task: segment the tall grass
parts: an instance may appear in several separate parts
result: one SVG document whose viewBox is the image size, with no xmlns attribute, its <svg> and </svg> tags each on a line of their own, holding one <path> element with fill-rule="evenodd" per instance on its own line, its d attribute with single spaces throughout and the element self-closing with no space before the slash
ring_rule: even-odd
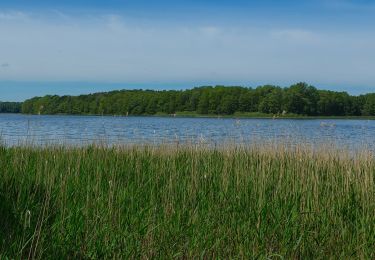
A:
<svg viewBox="0 0 375 260">
<path fill-rule="evenodd" d="M 365 152 L 355 155 L 340 151 L 312 149 L 305 147 L 262 146 L 246 147 L 231 146 L 214 148 L 192 146 L 132 147 L 101 147 L 92 146 L 80 148 L 56 147 L 0 147 L 0 258 L 35 258 L 39 259 L 86 258 L 277 258 L 375 258 L 375 161 L 371 154 Z"/>
</svg>

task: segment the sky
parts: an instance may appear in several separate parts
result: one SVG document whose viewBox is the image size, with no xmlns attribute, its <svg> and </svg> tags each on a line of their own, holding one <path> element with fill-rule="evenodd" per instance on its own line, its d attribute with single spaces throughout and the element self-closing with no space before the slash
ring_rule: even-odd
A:
<svg viewBox="0 0 375 260">
<path fill-rule="evenodd" d="M 148 1 L 142 0 L 75 0 L 56 1 L 48 0 L 1 0 L 0 5 L 0 101 L 21 101 L 31 97 L 49 94 L 74 95 L 119 89 L 182 89 L 205 85 L 238 85 L 254 87 L 265 84 L 286 86 L 303 81 L 322 89 L 345 91 L 355 95 L 375 91 L 375 26 L 375 1 L 357 0 L 265 0 L 261 1 L 243 0 L 189 0 L 185 1 L 171 0 Z"/>
</svg>

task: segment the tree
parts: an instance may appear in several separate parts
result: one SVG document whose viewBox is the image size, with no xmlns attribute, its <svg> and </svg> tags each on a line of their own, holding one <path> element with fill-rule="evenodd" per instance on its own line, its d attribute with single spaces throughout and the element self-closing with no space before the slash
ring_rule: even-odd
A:
<svg viewBox="0 0 375 260">
<path fill-rule="evenodd" d="M 20 113 L 22 108 L 22 103 L 18 102 L 0 102 L 0 113 Z"/>
<path fill-rule="evenodd" d="M 239 111 L 244 112 L 253 112 L 257 111 L 257 98 L 254 91 L 250 90 L 242 92 L 239 98 Z"/>
<path fill-rule="evenodd" d="M 220 105 L 220 109 L 219 110 L 221 114 L 228 114 L 228 115 L 232 114 L 237 111 L 238 106 L 238 102 L 236 97 L 235 96 L 227 95 L 222 98 L 222 101 Z"/>
<path fill-rule="evenodd" d="M 201 96 L 199 100 L 198 106 L 197 109 L 197 113 L 202 114 L 208 114 L 209 106 L 209 97 L 207 92 L 204 92 Z"/>
<path fill-rule="evenodd" d="M 136 115 L 162 113 L 171 114 L 182 111 L 191 112 L 196 112 L 200 114 L 232 114 L 238 112 L 260 112 L 273 114 L 280 113 L 284 110 L 290 113 L 309 115 L 339 116 L 346 115 L 374 115 L 374 94 L 351 96 L 347 93 L 323 90 L 319 90 L 305 83 L 298 83 L 286 88 L 269 85 L 260 86 L 255 89 L 235 86 L 230 87 L 218 86 L 205 86 L 181 91 L 171 90 L 167 91 L 143 90 L 127 90 L 115 91 L 76 96 L 51 96 L 37 97 L 27 100 L 23 104 L 9 103 L 0 103 L 0 112 L 16 112 L 21 110 L 23 113 L 36 114 L 109 114 Z"/>
<path fill-rule="evenodd" d="M 274 114 L 281 113 L 282 111 L 282 102 L 283 98 L 282 91 L 281 89 L 274 89 L 273 91 L 268 94 L 267 95 L 261 102 L 259 106 L 259 111 L 265 113 L 270 113 Z"/>
<path fill-rule="evenodd" d="M 365 97 L 365 103 L 363 109 L 363 115 L 370 116 L 374 116 L 375 114 L 375 94 L 367 94 Z"/>
<path fill-rule="evenodd" d="M 285 100 L 285 104 L 284 109 L 288 112 L 297 114 L 312 115 L 317 115 L 317 104 L 319 99 L 319 95 L 317 89 L 311 86 L 309 86 L 305 83 L 299 83 L 294 85 L 293 85 L 288 89 L 286 91 Z"/>
</svg>

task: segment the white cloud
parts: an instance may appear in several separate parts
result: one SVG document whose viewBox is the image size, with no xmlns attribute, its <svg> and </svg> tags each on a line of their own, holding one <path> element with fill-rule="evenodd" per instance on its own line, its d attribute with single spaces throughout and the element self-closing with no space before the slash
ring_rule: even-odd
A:
<svg viewBox="0 0 375 260">
<path fill-rule="evenodd" d="M 86 81 L 137 82 L 211 81 L 220 82 L 289 82 L 302 81 L 325 83 L 346 83 L 360 85 L 375 85 L 375 76 L 372 71 L 375 66 L 375 53 L 373 49 L 375 37 L 373 32 L 362 33 L 350 31 L 340 31 L 328 32 L 323 29 L 309 30 L 302 28 L 259 28 L 242 25 L 229 27 L 213 25 L 197 25 L 169 24 L 128 19 L 117 15 L 83 16 L 79 18 L 56 12 L 45 15 L 14 13 L 0 13 L 0 60 L 13 65 L 10 69 L 0 71 L 0 80 Z"/>
<path fill-rule="evenodd" d="M 374 11 L 375 7 L 375 3 L 367 0 L 321 0 L 324 6 L 335 9 L 351 11 L 361 11 L 359 12 L 368 11 Z"/>
<path fill-rule="evenodd" d="M 215 37 L 219 36 L 222 31 L 221 30 L 219 27 L 211 26 L 206 26 L 198 28 L 201 33 L 205 36 L 211 37 Z"/>
<path fill-rule="evenodd" d="M 0 12 L 0 20 L 1 22 L 8 21 L 24 21 L 28 19 L 28 15 L 24 14 L 26 13 L 15 11 L 11 12 Z"/>
<path fill-rule="evenodd" d="M 297 29 L 283 29 L 281 30 L 275 30 L 271 32 L 271 36 L 276 40 L 284 40 L 296 43 L 310 44 L 319 43 L 320 41 L 320 36 L 317 34 L 313 32 L 307 30 Z"/>
</svg>

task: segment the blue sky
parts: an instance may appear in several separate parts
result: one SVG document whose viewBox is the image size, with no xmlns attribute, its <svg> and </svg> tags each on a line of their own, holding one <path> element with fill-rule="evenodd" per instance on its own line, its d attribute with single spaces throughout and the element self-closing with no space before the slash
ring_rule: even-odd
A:
<svg viewBox="0 0 375 260">
<path fill-rule="evenodd" d="M 109 0 L 105 1 L 85 0 L 70 1 L 32 0 L 1 0 L 0 6 L 0 100 L 20 101 L 33 96 L 49 94 L 77 94 L 131 88 L 178 89 L 210 84 L 218 84 L 254 86 L 262 84 L 274 84 L 286 86 L 299 81 L 305 81 L 320 88 L 348 91 L 353 94 L 375 92 L 375 48 L 375 1 L 328 0 L 300 1 L 292 0 L 278 1 L 272 0 L 254 1 L 232 0 L 144 1 Z"/>
</svg>

